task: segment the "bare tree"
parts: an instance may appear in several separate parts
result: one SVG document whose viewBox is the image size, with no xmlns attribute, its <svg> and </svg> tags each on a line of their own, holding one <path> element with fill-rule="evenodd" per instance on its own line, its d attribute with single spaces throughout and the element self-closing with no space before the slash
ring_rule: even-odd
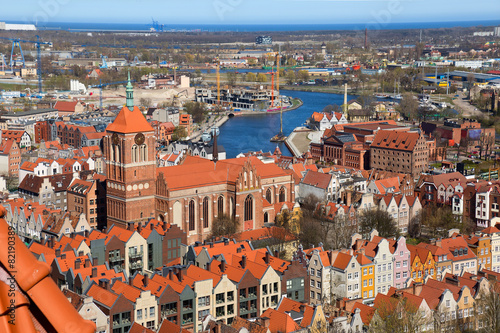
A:
<svg viewBox="0 0 500 333">
<path fill-rule="evenodd" d="M 486 333 L 500 332 L 500 298 L 499 294 L 500 290 L 496 283 L 492 281 L 488 290 L 482 292 L 480 300 L 478 303 L 476 310 L 479 316 L 481 317 L 477 319 L 483 322 L 483 328 L 479 331 Z"/>
</svg>

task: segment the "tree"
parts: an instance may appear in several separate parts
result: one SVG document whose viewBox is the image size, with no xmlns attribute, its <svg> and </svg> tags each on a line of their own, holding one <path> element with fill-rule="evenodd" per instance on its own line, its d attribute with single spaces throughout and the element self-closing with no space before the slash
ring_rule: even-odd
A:
<svg viewBox="0 0 500 333">
<path fill-rule="evenodd" d="M 384 297 L 376 307 L 376 312 L 370 324 L 369 331 L 374 333 L 391 332 L 417 333 L 421 331 L 422 326 L 426 325 L 431 319 L 426 317 L 426 315 L 420 311 L 418 307 L 406 297 L 403 297 Z"/>
<path fill-rule="evenodd" d="M 233 87 L 236 83 L 238 79 L 238 75 L 233 71 L 230 71 L 226 73 L 227 84 L 231 87 Z"/>
<path fill-rule="evenodd" d="M 151 106 L 152 102 L 151 98 L 140 98 L 139 103 L 140 105 L 144 107 L 148 107 Z"/>
<path fill-rule="evenodd" d="M 376 229 L 381 237 L 389 238 L 392 237 L 398 237 L 399 231 L 394 220 L 390 214 L 386 211 L 377 208 L 376 210 L 367 210 L 362 213 L 361 214 L 358 220 L 358 223 L 360 227 L 360 232 L 364 237 L 368 237 L 369 233 L 374 229 Z"/>
<path fill-rule="evenodd" d="M 259 73 L 257 76 L 257 82 L 267 82 L 267 80 L 268 80 L 266 75 L 263 73 Z"/>
<path fill-rule="evenodd" d="M 204 119 L 207 112 L 206 108 L 204 104 L 199 102 L 195 102 L 189 101 L 184 104 L 184 110 L 193 117 L 193 122 L 198 123 L 202 123 Z"/>
<path fill-rule="evenodd" d="M 305 70 L 300 70 L 298 73 L 298 77 L 299 81 L 304 82 L 310 81 L 309 80 L 310 76 L 309 71 Z"/>
<path fill-rule="evenodd" d="M 216 238 L 221 237 L 229 237 L 235 234 L 238 230 L 239 225 L 239 221 L 235 218 L 225 214 L 222 214 L 213 220 L 211 230 L 211 236 Z"/>
<path fill-rule="evenodd" d="M 422 210 L 422 227 L 428 232 L 430 236 L 434 238 L 441 237 L 446 237 L 449 229 L 460 228 L 461 226 L 454 217 L 451 210 L 451 206 L 442 206 L 438 207 L 435 205 L 431 205 Z"/>
<path fill-rule="evenodd" d="M 291 215 L 288 209 L 284 209 L 280 214 L 276 216 L 276 225 L 280 227 L 282 227 L 288 230 L 289 226 L 290 218 L 291 220 Z"/>
<path fill-rule="evenodd" d="M 187 137 L 187 135 L 188 135 L 185 127 L 181 126 L 177 126 L 174 130 L 172 136 L 172 141 L 177 141 L 183 138 Z"/>
<path fill-rule="evenodd" d="M 291 85 L 295 83 L 296 81 L 296 76 L 295 71 L 291 70 L 287 70 L 285 76 L 287 84 Z"/>
<path fill-rule="evenodd" d="M 417 113 L 419 105 L 418 101 L 413 97 L 413 94 L 409 93 L 404 93 L 400 105 L 402 114 L 407 118 L 410 120 L 414 120 L 417 119 Z"/>
<path fill-rule="evenodd" d="M 484 333 L 489 332 L 500 332 L 500 290 L 497 284 L 493 281 L 490 282 L 490 287 L 486 290 L 481 291 L 481 296 L 478 302 L 477 307 L 477 313 L 483 315 L 477 320 L 482 320 L 484 329 L 479 331 Z"/>
<path fill-rule="evenodd" d="M 255 74 L 256 73 L 250 72 L 248 72 L 245 77 L 245 80 L 248 82 L 255 82 L 257 78 Z"/>
</svg>

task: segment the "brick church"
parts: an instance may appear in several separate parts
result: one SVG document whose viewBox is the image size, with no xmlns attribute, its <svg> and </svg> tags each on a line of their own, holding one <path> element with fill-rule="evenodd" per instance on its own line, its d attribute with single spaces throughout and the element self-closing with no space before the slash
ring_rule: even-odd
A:
<svg viewBox="0 0 500 333">
<path fill-rule="evenodd" d="M 210 235 L 212 220 L 223 214 L 235 217 L 239 222 L 240 231 L 264 227 L 264 223 L 273 222 L 276 215 L 286 208 L 292 211 L 295 199 L 294 182 L 291 174 L 286 172 L 273 163 L 267 164 L 255 157 L 222 160 L 218 161 L 215 155 L 213 161 L 197 157 L 187 156 L 181 165 L 161 168 L 156 168 L 156 159 L 154 130 L 145 118 L 139 108 L 133 105 L 133 87 L 129 81 L 126 91 L 126 105 L 119 113 L 113 123 L 108 126 L 103 142 L 107 176 L 107 229 L 114 225 L 126 228 L 130 223 L 143 224 L 152 218 L 177 225 L 188 234 L 188 244 L 203 240 Z"/>
</svg>

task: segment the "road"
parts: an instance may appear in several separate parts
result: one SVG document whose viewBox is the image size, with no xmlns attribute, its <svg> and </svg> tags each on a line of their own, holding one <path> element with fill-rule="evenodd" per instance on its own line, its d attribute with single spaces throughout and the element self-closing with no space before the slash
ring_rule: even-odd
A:
<svg viewBox="0 0 500 333">
<path fill-rule="evenodd" d="M 465 93 L 461 92 L 458 92 L 459 97 L 453 99 L 453 103 L 457 109 L 457 111 L 461 112 L 463 117 L 485 116 L 487 117 L 487 114 L 480 111 L 477 108 L 470 104 Z"/>
</svg>

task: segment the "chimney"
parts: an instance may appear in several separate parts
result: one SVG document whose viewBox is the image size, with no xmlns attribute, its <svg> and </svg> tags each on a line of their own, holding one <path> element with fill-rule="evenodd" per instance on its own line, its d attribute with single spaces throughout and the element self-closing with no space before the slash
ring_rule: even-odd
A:
<svg viewBox="0 0 500 333">
<path fill-rule="evenodd" d="M 242 250 L 241 247 L 239 247 L 236 249 L 237 253 L 241 253 Z"/>
<path fill-rule="evenodd" d="M 211 242 L 209 244 L 211 249 L 212 247 L 213 249 L 213 242 Z"/>
<path fill-rule="evenodd" d="M 75 233 L 73 232 L 70 233 L 70 238 L 74 239 L 75 237 Z"/>
<path fill-rule="evenodd" d="M 133 276 L 129 276 L 129 281 L 128 281 L 130 286 L 133 286 Z"/>
<path fill-rule="evenodd" d="M 92 273 L 91 277 L 97 277 L 97 267 L 93 267 L 92 269 Z M 99 281 L 100 283 L 100 280 Z"/>
<path fill-rule="evenodd" d="M 83 251 L 79 251 L 78 254 L 79 258 L 80 257 L 84 255 L 84 252 Z"/>
<path fill-rule="evenodd" d="M 89 237 L 89 230 L 85 230 L 84 233 L 84 237 L 87 238 Z"/>
<path fill-rule="evenodd" d="M 224 259 L 221 261 L 221 272 L 225 272 L 225 267 L 226 263 Z"/>
<path fill-rule="evenodd" d="M 437 241 L 436 239 L 435 246 L 439 247 L 443 247 L 442 246 L 441 238 L 440 237 Z"/>
<path fill-rule="evenodd" d="M 168 222 L 164 221 L 162 227 L 164 232 L 165 231 L 167 230 L 167 223 Z"/>
<path fill-rule="evenodd" d="M 62 253 L 60 258 L 62 259 L 66 259 L 66 253 Z"/>
<path fill-rule="evenodd" d="M 98 259 L 99 258 L 95 257 L 93 258 L 92 259 L 92 266 L 97 266 L 98 264 Z"/>
<path fill-rule="evenodd" d="M 206 266 L 206 270 L 209 271 L 211 270 L 211 262 L 207 262 Z"/>
<path fill-rule="evenodd" d="M 142 223 L 139 223 L 137 229 L 138 232 L 140 233 L 142 230 Z"/>
<path fill-rule="evenodd" d="M 49 239 L 49 246 L 50 248 L 54 248 L 54 236 L 50 236 Z"/>
<path fill-rule="evenodd" d="M 133 228 L 134 224 L 133 222 L 129 222 L 127 228 L 127 230 L 132 231 L 133 231 L 134 227 Z"/>
<path fill-rule="evenodd" d="M 225 246 L 229 245 L 229 239 L 228 238 L 224 238 L 224 244 Z"/>
<path fill-rule="evenodd" d="M 278 250 L 274 250 L 274 257 L 279 258 L 279 251 Z"/>
<path fill-rule="evenodd" d="M 150 230 L 154 230 L 154 225 L 153 221 L 150 221 L 149 226 L 150 226 Z"/>
<path fill-rule="evenodd" d="M 247 256 L 245 255 L 243 255 L 242 258 L 242 269 L 246 269 Z"/>
<path fill-rule="evenodd" d="M 87 268 L 91 266 L 91 262 L 89 258 L 86 258 L 85 261 L 84 265 L 86 265 L 83 267 Z"/>
<path fill-rule="evenodd" d="M 147 287 L 149 282 L 149 276 L 146 274 L 145 273 L 143 281 L 144 285 L 144 287 Z"/>
<path fill-rule="evenodd" d="M 414 282 L 412 283 L 413 295 L 416 295 L 416 283 Z"/>
<path fill-rule="evenodd" d="M 182 280 L 182 270 L 180 268 L 177 270 L 177 274 L 176 274 L 179 281 L 180 283 Z"/>
<path fill-rule="evenodd" d="M 267 328 L 269 327 L 270 323 L 270 318 L 266 317 L 262 317 L 260 318 L 261 324 L 261 325 Z"/>
<path fill-rule="evenodd" d="M 299 308 L 301 313 L 304 313 L 305 311 L 305 305 L 304 304 L 300 304 Z"/>
<path fill-rule="evenodd" d="M 457 277 L 456 276 L 455 274 L 453 277 L 446 277 L 445 282 L 456 286 L 459 287 L 460 287 L 460 283 Z"/>
<path fill-rule="evenodd" d="M 42 246 L 43 245 L 46 245 L 47 242 L 45 238 L 44 237 L 41 241 Z"/>
<path fill-rule="evenodd" d="M 266 264 L 269 264 L 270 260 L 270 256 L 268 251 L 266 251 L 264 260 Z"/>
<path fill-rule="evenodd" d="M 81 263 L 80 259 L 76 259 L 74 263 L 74 268 L 76 269 L 80 269 L 80 265 Z"/>
<path fill-rule="evenodd" d="M 99 285 L 100 285 L 105 289 L 108 290 L 110 290 L 110 284 L 108 279 L 107 279 L 104 278 L 99 280 Z M 101 285 L 101 281 L 102 281 L 102 285 Z"/>
</svg>

